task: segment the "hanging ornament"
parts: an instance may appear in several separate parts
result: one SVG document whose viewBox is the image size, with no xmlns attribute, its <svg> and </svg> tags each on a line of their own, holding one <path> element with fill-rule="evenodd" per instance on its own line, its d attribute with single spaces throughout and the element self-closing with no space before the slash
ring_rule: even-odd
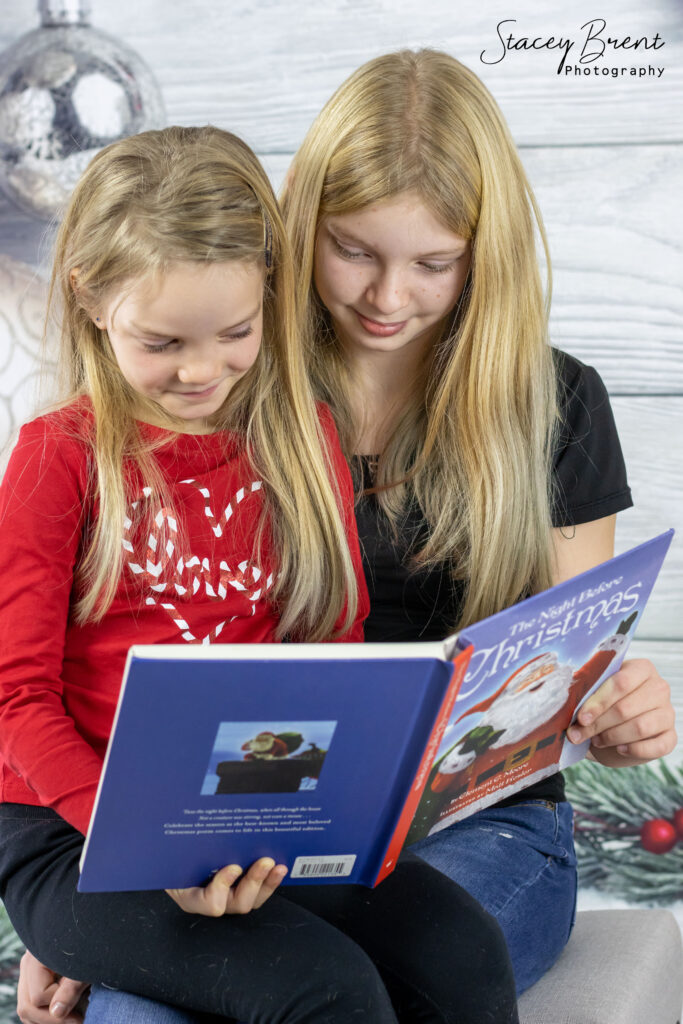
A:
<svg viewBox="0 0 683 1024">
<path fill-rule="evenodd" d="M 641 846 L 648 852 L 655 854 L 663 854 L 669 852 L 676 845 L 678 838 L 676 831 L 672 823 L 663 819 L 654 819 L 644 823 L 640 831 Z"/>
<path fill-rule="evenodd" d="M 160 127 L 166 122 L 161 95 L 153 75 L 134 51 L 115 39 L 89 26 L 90 0 L 38 0 L 42 27 L 25 34 L 0 55 L 0 185 L 17 206 L 33 215 L 47 220 L 59 213 L 82 172 L 97 151 L 113 141 L 150 128 Z"/>
</svg>

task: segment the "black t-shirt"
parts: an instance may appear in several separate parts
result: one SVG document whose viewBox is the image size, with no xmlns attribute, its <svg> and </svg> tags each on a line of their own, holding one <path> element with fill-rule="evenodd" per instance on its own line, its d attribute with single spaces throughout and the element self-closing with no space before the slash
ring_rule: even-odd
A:
<svg viewBox="0 0 683 1024">
<path fill-rule="evenodd" d="M 596 371 L 568 354 L 553 349 L 560 383 L 561 427 L 553 462 L 555 491 L 552 512 L 553 526 L 570 527 L 611 515 L 633 505 L 620 444 L 605 385 Z M 418 512 L 410 513 L 401 528 L 399 544 L 395 543 L 374 495 L 366 495 L 358 501 L 356 512 L 365 572 L 370 594 L 371 610 L 365 625 L 365 641 L 391 641 L 440 640 L 449 635 L 459 617 L 462 600 L 462 586 L 453 580 L 447 563 L 424 571 L 412 571 L 408 552 L 424 539 L 426 526 Z M 532 798 L 560 800 L 565 796 L 562 775 L 556 774 L 526 789 L 502 803 Z M 362 487 L 372 487 L 371 458 L 361 457 L 354 469 L 357 478 L 362 472 Z"/>
</svg>

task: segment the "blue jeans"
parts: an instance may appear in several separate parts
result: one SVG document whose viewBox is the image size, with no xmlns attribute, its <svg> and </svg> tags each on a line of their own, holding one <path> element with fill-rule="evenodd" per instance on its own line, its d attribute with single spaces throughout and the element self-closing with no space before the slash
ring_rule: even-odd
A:
<svg viewBox="0 0 683 1024">
<path fill-rule="evenodd" d="M 410 849 L 464 888 L 498 920 L 505 936 L 512 961 L 518 995 L 533 984 L 553 965 L 569 938 L 576 913 L 577 877 L 572 825 L 572 808 L 568 802 L 554 803 L 543 800 L 530 800 L 507 807 L 490 807 L 412 845 Z"/>
<path fill-rule="evenodd" d="M 198 1024 L 211 1021 L 212 1017 L 191 1013 L 185 1010 L 129 993 L 93 984 L 91 991 L 85 1019 L 88 1024 Z"/>
<path fill-rule="evenodd" d="M 568 940 L 575 918 L 577 880 L 572 831 L 572 807 L 566 802 L 556 804 L 541 800 L 531 800 L 508 807 L 488 808 L 412 845 L 410 849 L 468 891 L 499 921 L 510 950 L 518 993 L 531 986 L 554 963 Z M 85 1024 L 203 1024 L 211 1019 L 123 992 L 94 986 Z"/>
</svg>

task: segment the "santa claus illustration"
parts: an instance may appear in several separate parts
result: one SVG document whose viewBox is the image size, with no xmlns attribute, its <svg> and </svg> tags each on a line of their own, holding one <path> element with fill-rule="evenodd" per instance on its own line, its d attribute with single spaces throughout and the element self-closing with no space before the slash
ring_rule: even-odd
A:
<svg viewBox="0 0 683 1024">
<path fill-rule="evenodd" d="M 242 761 L 221 761 L 216 765 L 215 772 L 218 778 L 215 794 L 248 792 L 257 793 L 295 792 L 299 789 L 304 778 L 315 779 L 319 777 L 327 751 L 318 747 L 315 742 L 308 741 L 308 749 L 296 753 L 305 741 L 302 733 L 292 731 L 276 733 L 264 730 L 242 744 L 240 749 L 245 752 Z"/>
<path fill-rule="evenodd" d="M 614 661 L 624 653 L 629 641 L 628 633 L 636 618 L 635 612 L 620 623 L 615 633 L 601 642 L 586 663 L 575 671 L 570 665 L 559 663 L 556 652 L 545 652 L 534 657 L 513 672 L 493 694 L 464 713 L 458 722 L 474 714 L 482 715 L 477 725 L 460 738 L 434 766 L 419 815 L 423 823 L 425 814 L 435 823 L 454 798 L 511 769 L 523 764 L 533 756 L 533 772 L 558 763 L 565 732 L 571 722 L 578 705 Z M 499 789 L 506 781 L 501 779 Z"/>
</svg>

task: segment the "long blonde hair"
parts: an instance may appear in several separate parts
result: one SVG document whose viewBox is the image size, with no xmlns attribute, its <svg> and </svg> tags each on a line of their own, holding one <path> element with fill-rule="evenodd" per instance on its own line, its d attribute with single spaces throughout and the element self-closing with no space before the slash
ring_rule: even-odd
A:
<svg viewBox="0 0 683 1024">
<path fill-rule="evenodd" d="M 371 60 L 344 82 L 317 117 L 294 160 L 282 201 L 299 275 L 300 300 L 306 313 L 310 363 L 315 386 L 332 407 L 347 456 L 353 452 L 352 381 L 330 319 L 311 284 L 316 237 L 322 218 L 358 210 L 404 192 L 416 192 L 441 223 L 471 243 L 471 270 L 459 304 L 437 340 L 426 380 L 417 384 L 411 400 L 398 419 L 377 467 L 378 499 L 397 532 L 410 500 L 417 500 L 429 526 L 429 538 L 412 557 L 416 567 L 450 561 L 454 575 L 465 582 L 465 599 L 460 626 L 492 613 L 551 582 L 550 462 L 557 411 L 555 372 L 547 335 L 550 284 L 544 301 L 534 236 L 537 229 L 549 267 L 548 250 L 539 212 L 507 126 L 493 98 L 473 73 L 446 53 L 401 51 Z"/>
<path fill-rule="evenodd" d="M 122 527 L 128 502 L 125 465 L 137 465 L 154 487 L 164 495 L 164 483 L 154 459 L 155 449 L 168 440 L 144 440 L 134 415 L 142 402 L 121 374 L 106 333 L 93 325 L 92 314 L 112 292 L 164 271 L 179 261 L 205 263 L 237 261 L 265 269 L 263 340 L 255 364 L 231 390 L 213 425 L 241 438 L 255 469 L 263 480 L 264 504 L 256 547 L 268 531 L 277 551 L 278 573 L 272 596 L 280 612 L 279 634 L 312 641 L 330 638 L 345 607 L 345 629 L 355 617 L 357 584 L 347 542 L 340 500 L 308 381 L 297 324 L 292 257 L 279 210 L 266 174 L 250 149 L 234 135 L 209 126 L 146 132 L 108 146 L 95 157 L 76 188 L 59 231 L 50 294 L 51 306 L 61 299 L 61 362 L 65 396 L 88 396 L 94 413 L 92 430 L 84 431 L 91 453 L 91 476 L 98 512 L 79 571 L 81 597 L 75 608 L 78 621 L 101 617 L 113 599 L 122 569 Z M 157 423 L 164 409 L 151 403 Z M 169 429 L 178 429 L 179 423 L 169 419 Z"/>
</svg>

